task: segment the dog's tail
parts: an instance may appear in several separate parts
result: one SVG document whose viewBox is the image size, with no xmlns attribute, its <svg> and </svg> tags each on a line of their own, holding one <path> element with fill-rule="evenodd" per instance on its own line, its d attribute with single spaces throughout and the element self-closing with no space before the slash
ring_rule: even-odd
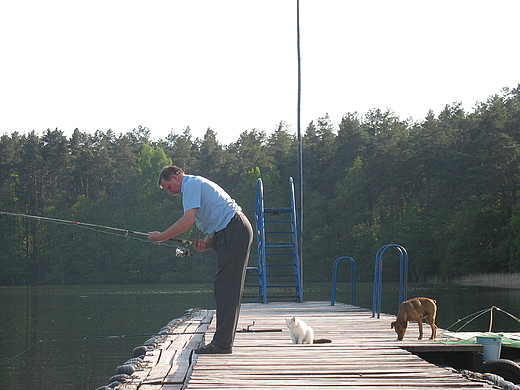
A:
<svg viewBox="0 0 520 390">
<path fill-rule="evenodd" d="M 319 344 L 332 343 L 332 340 L 328 339 L 316 339 L 312 342 L 315 344 Z"/>
</svg>

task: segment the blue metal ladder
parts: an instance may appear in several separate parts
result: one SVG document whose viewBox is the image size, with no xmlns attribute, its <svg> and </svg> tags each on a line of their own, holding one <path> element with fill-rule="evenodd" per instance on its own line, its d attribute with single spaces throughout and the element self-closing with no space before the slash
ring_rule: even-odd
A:
<svg viewBox="0 0 520 390">
<path fill-rule="evenodd" d="M 259 295 L 261 303 L 266 303 L 270 301 L 293 301 L 302 302 L 301 268 L 298 241 L 299 237 L 297 226 L 293 178 L 289 178 L 290 190 L 290 206 L 279 208 L 265 208 L 263 186 L 261 177 L 257 181 L 255 209 L 255 219 L 257 232 L 258 252 L 258 268 L 254 267 L 259 276 Z"/>
</svg>

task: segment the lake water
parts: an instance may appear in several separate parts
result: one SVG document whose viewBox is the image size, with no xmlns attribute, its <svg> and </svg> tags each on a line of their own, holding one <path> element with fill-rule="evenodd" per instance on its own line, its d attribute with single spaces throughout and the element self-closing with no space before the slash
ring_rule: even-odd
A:
<svg viewBox="0 0 520 390">
<path fill-rule="evenodd" d="M 0 287 L 0 390 L 56 390 L 81 389 L 92 390 L 107 383 L 108 379 L 115 374 L 116 367 L 132 357 L 133 349 L 140 345 L 172 319 L 181 317 L 186 309 L 193 308 L 213 309 L 212 284 L 185 284 L 163 285 L 112 285 Z M 427 296 L 437 300 L 439 308 L 437 324 L 442 328 L 456 330 L 462 326 L 465 331 L 487 331 L 489 324 L 489 312 L 476 319 L 466 324 L 470 320 L 457 321 L 477 312 L 496 306 L 513 315 L 520 316 L 520 290 L 483 287 L 469 287 L 445 285 L 432 285 L 422 286 L 409 284 L 408 297 Z M 308 284 L 304 288 L 304 300 L 330 302 L 331 284 Z M 396 315 L 398 308 L 398 293 L 396 285 L 384 284 L 383 289 L 382 312 Z M 502 313 L 495 313 L 493 331 L 520 331 L 520 325 L 517 321 Z M 357 286 L 356 306 L 372 309 L 372 283 L 362 283 Z M 336 301 L 350 303 L 350 284 L 338 283 Z"/>
</svg>

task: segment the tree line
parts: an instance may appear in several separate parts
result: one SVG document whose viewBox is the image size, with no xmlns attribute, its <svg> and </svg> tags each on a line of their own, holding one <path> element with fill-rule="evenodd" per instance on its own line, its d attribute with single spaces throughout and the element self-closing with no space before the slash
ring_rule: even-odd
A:
<svg viewBox="0 0 520 390">
<path fill-rule="evenodd" d="M 400 244 L 409 252 L 409 280 L 422 281 L 434 277 L 446 278 L 473 273 L 520 272 L 520 210 L 517 204 L 520 176 L 520 85 L 513 89 L 506 88 L 466 113 L 458 102 L 447 106 L 437 117 L 430 111 L 423 120 L 401 119 L 391 110 L 374 109 L 365 114 L 347 113 L 336 126 L 327 115 L 308 124 L 302 138 L 304 225 L 302 247 L 305 281 L 330 281 L 333 261 L 343 255 L 356 259 L 359 280 L 371 281 L 376 251 L 385 244 Z M 256 129 L 244 131 L 235 142 L 223 145 L 209 127 L 203 138 L 193 138 L 189 127 L 178 133 L 173 131 L 164 139 L 152 140 L 148 128 L 140 127 L 119 136 L 110 130 L 85 133 L 77 129 L 68 137 L 59 129 L 37 132 L 4 134 L 0 139 L 0 211 L 71 220 L 144 232 L 167 229 L 182 213 L 180 197 L 170 197 L 155 184 L 161 167 L 172 163 L 181 167 L 188 173 L 202 175 L 218 183 L 235 198 L 253 223 L 256 180 L 261 176 L 264 186 L 266 207 L 288 206 L 289 177 L 297 178 L 297 137 L 283 121 L 270 135 Z M 175 257 L 172 246 L 154 244 L 141 237 L 28 218 L 0 215 L 0 284 L 9 284 L 198 282 L 211 280 L 215 268 L 211 251 L 184 259 Z M 384 278 L 395 280 L 399 274 L 397 254 L 388 253 L 384 261 Z M 195 228 L 181 237 L 187 239 L 203 237 Z M 249 264 L 257 262 L 255 247 Z"/>
</svg>

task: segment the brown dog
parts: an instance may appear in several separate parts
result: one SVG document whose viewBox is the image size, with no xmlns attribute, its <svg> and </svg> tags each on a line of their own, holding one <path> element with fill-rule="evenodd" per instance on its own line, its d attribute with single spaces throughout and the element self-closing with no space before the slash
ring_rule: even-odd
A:
<svg viewBox="0 0 520 390">
<path fill-rule="evenodd" d="M 404 302 L 400 306 L 396 321 L 391 323 L 391 329 L 395 328 L 399 341 L 403 339 L 408 325 L 409 321 L 417 322 L 419 327 L 419 336 L 418 340 L 421 340 L 423 336 L 423 319 L 431 326 L 432 331 L 431 340 L 435 339 L 437 327 L 435 323 L 437 308 L 436 301 L 429 298 L 415 298 Z"/>
</svg>

